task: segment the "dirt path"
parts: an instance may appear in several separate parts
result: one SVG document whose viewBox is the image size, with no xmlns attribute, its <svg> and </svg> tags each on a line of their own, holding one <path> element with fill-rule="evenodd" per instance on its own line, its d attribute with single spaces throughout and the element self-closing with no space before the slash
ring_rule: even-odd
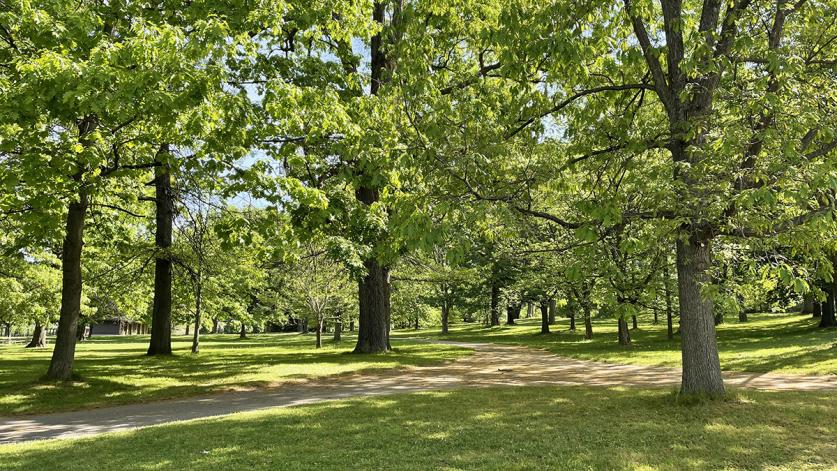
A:
<svg viewBox="0 0 837 471">
<path fill-rule="evenodd" d="M 543 385 L 635 386 L 675 388 L 680 382 L 680 370 L 676 368 L 610 364 L 559 357 L 545 351 L 522 347 L 477 343 L 445 342 L 475 349 L 473 355 L 448 364 L 430 367 L 419 367 L 365 374 L 361 373 L 335 378 L 320 378 L 303 383 L 250 391 L 224 393 L 183 399 L 17 418 L 0 418 L 0 444 L 40 439 L 74 437 L 136 428 L 170 422 L 194 419 L 274 407 L 286 407 L 342 398 L 467 387 Z M 744 373 L 724 373 L 728 387 L 770 390 L 837 390 L 837 376 L 808 376 Z"/>
</svg>

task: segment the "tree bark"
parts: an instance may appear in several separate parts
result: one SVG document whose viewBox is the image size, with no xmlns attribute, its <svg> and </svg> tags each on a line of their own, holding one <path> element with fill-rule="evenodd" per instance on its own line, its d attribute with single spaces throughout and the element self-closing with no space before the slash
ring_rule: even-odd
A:
<svg viewBox="0 0 837 471">
<path fill-rule="evenodd" d="M 65 237 L 62 248 L 62 285 L 60 314 L 55 343 L 51 360 L 46 376 L 50 379 L 61 380 L 71 380 L 73 372 L 77 325 L 80 313 L 82 289 L 82 282 L 81 261 L 83 245 L 83 231 L 89 200 L 89 195 L 83 186 L 79 191 L 78 200 L 70 203 L 68 208 Z"/>
<path fill-rule="evenodd" d="M 389 269 L 380 265 L 377 261 L 370 259 L 365 262 L 367 273 L 359 282 L 359 318 L 358 339 L 353 353 L 375 353 L 388 351 L 388 323 L 389 316 L 387 312 L 389 291 Z"/>
<path fill-rule="evenodd" d="M 812 312 L 812 316 L 813 318 L 817 318 L 821 317 L 822 313 L 822 304 L 819 300 L 815 300 L 813 303 Z"/>
<path fill-rule="evenodd" d="M 627 322 L 623 316 L 618 317 L 618 344 L 622 346 L 629 347 L 631 346 L 631 342 L 630 335 Z"/>
<path fill-rule="evenodd" d="M 247 338 L 246 331 L 246 325 L 242 320 L 240 330 L 239 339 L 245 339 Z"/>
<path fill-rule="evenodd" d="M 490 305 L 490 326 L 500 326 L 500 312 L 499 303 L 500 291 L 499 287 L 496 282 L 492 282 L 491 286 Z"/>
<path fill-rule="evenodd" d="M 36 320 L 35 326 L 32 338 L 30 342 L 26 346 L 26 348 L 40 348 L 46 346 L 46 331 L 40 322 Z"/>
<path fill-rule="evenodd" d="M 837 255 L 833 256 L 834 272 L 832 276 L 832 281 L 827 283 L 825 289 L 827 295 L 825 303 L 822 303 L 820 315 L 820 321 L 818 327 L 823 328 L 828 328 L 837 327 L 837 319 L 835 316 L 835 309 L 837 309 L 837 305 L 835 305 L 835 296 L 837 293 Z"/>
<path fill-rule="evenodd" d="M 152 330 L 147 355 L 168 355 L 172 354 L 171 339 L 172 270 L 172 264 L 169 252 L 172 244 L 173 202 L 170 165 L 162 160 L 169 152 L 168 144 L 163 144 L 157 154 L 154 183 L 155 187 L 156 223 L 155 243 L 156 247 L 154 289 L 152 317 Z"/>
<path fill-rule="evenodd" d="M 572 310 L 569 314 L 570 325 L 569 329 L 571 332 L 575 332 L 576 328 L 575 317 L 575 312 L 573 311 Z"/>
<path fill-rule="evenodd" d="M 417 313 L 414 319 L 414 330 L 419 330 L 420 328 L 420 317 Z"/>
<path fill-rule="evenodd" d="M 638 327 L 637 319 L 636 315 L 632 315 L 632 329 L 636 330 Z"/>
<path fill-rule="evenodd" d="M 317 321 L 316 334 L 316 341 L 315 348 L 322 348 L 322 344 L 323 322 L 324 324 L 323 316 L 320 315 Z"/>
<path fill-rule="evenodd" d="M 195 354 L 199 353 L 200 343 L 200 333 L 202 310 L 202 283 L 201 285 L 200 277 L 196 283 L 195 300 L 195 320 L 191 352 Z"/>
<path fill-rule="evenodd" d="M 549 300 L 548 310 L 549 310 L 548 318 L 549 317 L 548 321 L 550 325 L 554 325 L 556 321 L 556 317 L 557 305 L 556 300 L 553 298 Z"/>
<path fill-rule="evenodd" d="M 184 335 L 187 336 L 190 334 L 190 325 L 187 321 L 185 328 L 185 332 Z"/>
<path fill-rule="evenodd" d="M 682 377 L 681 392 L 685 394 L 700 394 L 723 395 L 724 389 L 717 346 L 712 300 L 703 295 L 701 288 L 709 282 L 709 270 L 711 263 L 711 247 L 709 239 L 693 236 L 686 240 L 677 240 L 677 263 L 680 315 L 680 322 L 682 361 Z"/>
<path fill-rule="evenodd" d="M 4 336 L 8 338 L 12 337 L 11 336 L 11 323 L 6 322 L 5 324 L 4 322 Z"/>
<path fill-rule="evenodd" d="M 549 317 L 549 302 L 545 300 L 540 302 L 541 322 L 541 329 L 540 334 L 550 334 Z"/>
<path fill-rule="evenodd" d="M 672 340 L 674 336 L 673 329 L 673 305 L 670 286 L 669 282 L 670 280 L 668 264 L 668 259 L 664 265 L 664 284 L 665 304 L 667 327 L 667 339 Z"/>
<path fill-rule="evenodd" d="M 443 300 L 441 304 L 441 333 L 446 335 L 449 331 L 449 308 L 447 300 Z"/>
<path fill-rule="evenodd" d="M 586 303 L 582 305 L 584 319 L 585 329 L 585 339 L 589 340 L 593 338 L 593 333 L 591 316 L 590 307 Z"/>
<path fill-rule="evenodd" d="M 338 315 L 335 321 L 333 336 L 333 341 L 336 343 L 342 341 L 342 332 L 343 326 L 342 319 L 340 315 Z"/>
<path fill-rule="evenodd" d="M 659 321 L 658 316 L 658 310 L 656 306 L 654 307 L 653 308 L 653 325 L 658 325 Z"/>
</svg>

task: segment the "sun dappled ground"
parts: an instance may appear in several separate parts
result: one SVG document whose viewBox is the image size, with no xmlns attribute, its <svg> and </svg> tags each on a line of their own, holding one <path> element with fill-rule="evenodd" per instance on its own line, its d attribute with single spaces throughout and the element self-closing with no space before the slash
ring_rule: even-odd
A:
<svg viewBox="0 0 837 471">
<path fill-rule="evenodd" d="M 360 469 L 735 469 L 834 469 L 837 464 L 837 446 L 831 438 L 837 434 L 837 410 L 832 393 L 794 393 L 738 392 L 730 400 L 694 405 L 676 404 L 673 394 L 659 390 L 583 387 L 509 387 L 476 390 L 460 390 L 335 401 L 315 405 L 254 412 L 75 440 L 59 440 L 0 446 L 0 460 L 8 470 L 54 469 L 75 470 L 123 469 Z"/>
<path fill-rule="evenodd" d="M 650 324 L 650 319 L 641 319 L 639 329 L 631 330 L 632 348 L 626 349 L 616 344 L 616 322 L 612 318 L 594 322 L 594 337 L 592 341 L 584 340 L 583 325 L 578 319 L 577 331 L 570 334 L 568 319 L 562 319 L 551 327 L 553 334 L 540 335 L 540 318 L 520 319 L 519 325 L 488 328 L 472 324 L 452 325 L 449 334 L 442 336 L 437 329 L 405 330 L 395 332 L 394 337 L 418 337 L 480 342 L 499 342 L 547 349 L 555 354 L 589 360 L 631 364 L 669 366 L 679 367 L 681 363 L 679 336 L 670 342 L 666 337 L 664 318 L 659 325 Z M 807 315 L 778 315 L 761 314 L 750 316 L 751 321 L 744 323 L 730 321 L 718 326 L 718 339 L 722 369 L 732 371 L 771 372 L 810 374 L 837 374 L 837 329 L 817 329 L 816 321 Z"/>
<path fill-rule="evenodd" d="M 40 382 L 39 378 L 47 370 L 52 346 L 42 349 L 25 349 L 20 345 L 0 346 L 0 415 L 12 415 L 51 412 L 181 397 L 230 389 L 263 387 L 294 380 L 359 371 L 435 364 L 470 354 L 470 350 L 457 347 L 395 342 L 395 352 L 381 355 L 348 355 L 354 344 L 354 336 L 345 336 L 343 342 L 335 345 L 328 342 L 319 351 L 313 348 L 313 336 L 294 334 L 256 334 L 245 340 L 238 339 L 236 335 L 210 335 L 203 337 L 200 355 L 189 354 L 190 338 L 176 336 L 173 341 L 174 356 L 168 357 L 146 357 L 148 337 L 99 337 L 79 344 L 76 354 L 76 371 L 81 380 L 65 384 Z"/>
</svg>

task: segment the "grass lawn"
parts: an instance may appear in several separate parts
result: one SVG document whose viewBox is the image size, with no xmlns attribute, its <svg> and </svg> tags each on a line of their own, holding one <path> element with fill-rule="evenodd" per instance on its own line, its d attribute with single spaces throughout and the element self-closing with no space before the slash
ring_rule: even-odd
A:
<svg viewBox="0 0 837 471">
<path fill-rule="evenodd" d="M 486 328 L 479 325 L 452 325 L 449 335 L 442 336 L 438 329 L 417 331 L 407 330 L 398 331 L 394 337 L 417 337 L 516 344 L 547 349 L 556 354 L 583 359 L 619 363 L 671 366 L 681 366 L 679 337 L 667 341 L 665 324 L 652 325 L 650 320 L 640 319 L 639 329 L 631 331 L 633 347 L 628 350 L 617 345 L 616 337 L 617 327 L 614 319 L 593 322 L 594 338 L 590 341 L 584 340 L 582 320 L 577 320 L 577 332 L 569 333 L 569 320 L 563 319 L 551 328 L 553 334 L 540 335 L 540 317 L 517 321 L 521 325 Z M 816 328 L 817 321 L 808 316 L 759 314 L 750 316 L 750 322 L 740 323 L 735 320 L 719 325 L 717 331 L 722 369 L 737 371 L 795 373 L 806 374 L 837 374 L 837 330 Z"/>
<path fill-rule="evenodd" d="M 19 345 L 0 346 L 0 416 L 52 412 L 181 397 L 230 389 L 262 387 L 303 378 L 331 375 L 362 370 L 394 368 L 403 366 L 435 364 L 469 354 L 470 350 L 454 347 L 403 342 L 394 342 L 395 352 L 381 355 L 348 355 L 355 342 L 354 336 L 344 335 L 344 341 L 336 345 L 326 341 L 323 349 L 315 350 L 313 334 L 304 336 L 295 333 L 254 335 L 245 340 L 239 340 L 237 335 L 207 335 L 202 338 L 201 353 L 197 355 L 190 354 L 191 339 L 184 336 L 174 337 L 173 342 L 174 355 L 170 357 L 145 357 L 148 341 L 148 336 L 108 337 L 95 337 L 78 345 L 76 355 L 76 371 L 80 377 L 79 381 L 68 383 L 40 382 L 39 378 L 46 372 L 52 349 L 26 349 Z"/>
<path fill-rule="evenodd" d="M 73 440 L 57 440 L 0 446 L 0 460 L 5 470 L 59 469 L 68 470 L 135 469 L 173 470 L 266 469 L 384 469 L 407 470 L 440 469 L 667 469 L 676 470 L 731 469 L 835 469 L 837 465 L 837 406 L 832 393 L 740 392 L 728 401 L 689 406 L 676 404 L 672 394 L 660 390 L 550 387 L 507 387 L 412 394 L 338 401 L 299 407 L 260 411 Z"/>
</svg>

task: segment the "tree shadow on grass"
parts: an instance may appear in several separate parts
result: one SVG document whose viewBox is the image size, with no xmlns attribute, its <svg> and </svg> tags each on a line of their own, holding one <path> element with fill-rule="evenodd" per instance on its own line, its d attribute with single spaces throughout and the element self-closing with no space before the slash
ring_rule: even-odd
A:
<svg viewBox="0 0 837 471">
<path fill-rule="evenodd" d="M 827 468 L 837 463 L 835 447 L 822 444 L 821 438 L 835 432 L 837 412 L 830 395 L 811 393 L 749 393 L 734 400 L 686 407 L 676 405 L 668 392 L 595 388 L 509 387 L 377 397 L 234 415 L 225 418 L 187 422 L 80 440 L 48 442 L 31 446 L 0 447 L 0 456 L 7 470 L 53 469 L 281 469 L 285 470 L 366 468 L 381 469 L 633 469 L 644 467 L 659 469 L 762 469 L 769 466 L 789 470 L 803 465 Z"/>
</svg>

